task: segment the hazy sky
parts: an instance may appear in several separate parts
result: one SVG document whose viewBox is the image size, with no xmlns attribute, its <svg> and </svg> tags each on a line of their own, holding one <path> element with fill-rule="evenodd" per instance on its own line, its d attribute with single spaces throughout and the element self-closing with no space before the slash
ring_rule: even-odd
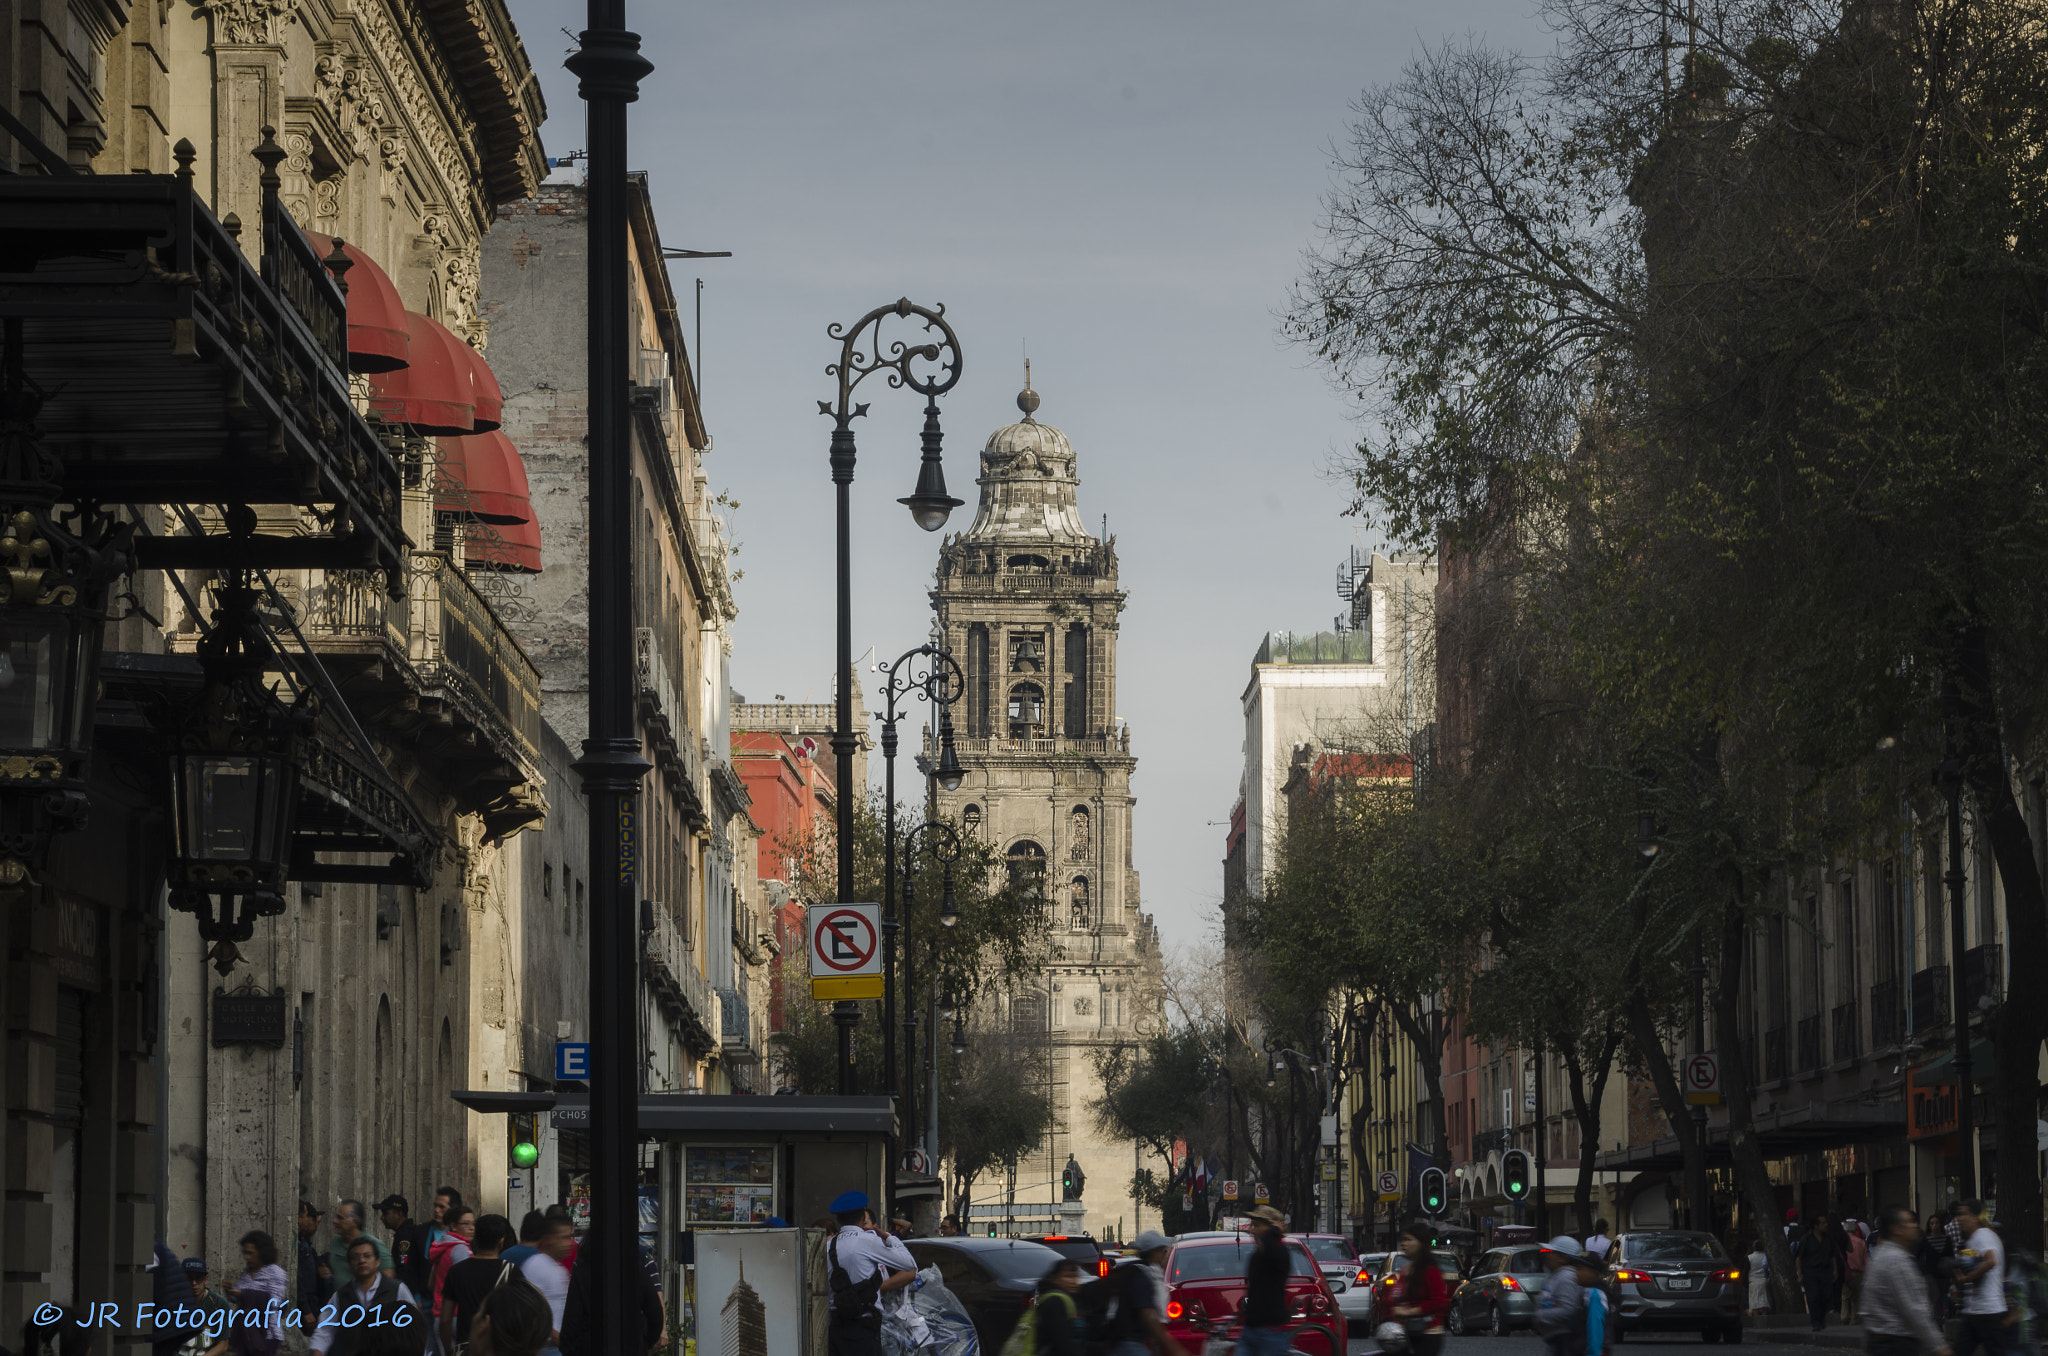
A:
<svg viewBox="0 0 2048 1356">
<path fill-rule="evenodd" d="M 1279 343 L 1275 324 L 1329 180 L 1328 151 L 1361 87 L 1390 77 L 1419 45 L 1469 35 L 1527 49 L 1544 44 L 1530 0 L 1108 0 L 1031 4 L 962 0 L 752 0 L 721 5 L 630 0 L 629 21 L 657 69 L 633 110 L 631 166 L 648 170 L 665 245 L 734 251 L 734 258 L 671 265 L 686 317 L 696 276 L 704 276 L 702 371 L 712 485 L 739 499 L 734 685 L 751 700 L 829 698 L 833 640 L 832 488 L 826 463 L 829 324 L 901 297 L 945 305 L 965 350 L 965 377 L 944 403 L 949 487 L 969 502 L 950 527 L 970 522 L 979 448 L 993 429 L 1013 420 L 1027 343 L 1043 421 L 1063 429 L 1077 450 L 1083 518 L 1117 536 L 1128 603 L 1119 640 L 1119 705 L 1137 754 L 1135 852 L 1144 902 L 1169 944 L 1197 937 L 1216 917 L 1224 828 L 1242 774 L 1242 693 L 1263 632 L 1326 626 L 1338 610 L 1334 569 L 1360 535 L 1324 470 L 1354 440 L 1344 403 L 1300 352 Z M 921 401 L 883 390 L 862 422 L 855 492 L 855 648 L 890 657 L 923 642 L 936 545 L 894 501 L 914 486 Z M 583 110 L 561 62 L 585 8 L 562 0 L 510 0 L 552 112 L 543 133 L 550 155 L 584 146 Z"/>
</svg>

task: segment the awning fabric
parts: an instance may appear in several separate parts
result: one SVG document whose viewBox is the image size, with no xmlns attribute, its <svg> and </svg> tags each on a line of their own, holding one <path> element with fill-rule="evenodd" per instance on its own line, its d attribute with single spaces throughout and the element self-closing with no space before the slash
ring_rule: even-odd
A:
<svg viewBox="0 0 2048 1356">
<path fill-rule="evenodd" d="M 372 408 L 382 419 L 411 426 L 418 433 L 441 436 L 466 435 L 477 430 L 477 399 L 473 360 L 474 351 L 438 322 L 416 312 L 406 312 L 410 338 L 408 368 L 371 377 Z"/>
<path fill-rule="evenodd" d="M 497 430 L 501 425 L 500 419 L 503 401 L 499 383 L 484 357 L 472 347 L 464 344 L 471 365 L 472 385 L 475 401 L 475 432 L 482 433 Z"/>
<path fill-rule="evenodd" d="M 477 527 L 470 530 L 465 546 L 466 565 L 501 572 L 536 574 L 542 572 L 541 533 L 537 523 L 531 521 L 489 528 Z"/>
<path fill-rule="evenodd" d="M 464 436 L 443 436 L 437 439 L 440 460 L 436 482 L 436 509 L 496 525 L 531 523 L 533 516 L 528 481 L 521 457 L 510 439 L 500 432 L 492 431 Z"/>
<path fill-rule="evenodd" d="M 353 244 L 343 244 L 343 253 L 352 263 L 341 279 L 346 286 L 349 370 L 364 373 L 385 373 L 405 368 L 409 364 L 410 332 L 406 311 L 392 279 L 370 255 Z M 334 241 L 329 235 L 308 231 L 306 237 L 322 259 L 332 254 Z"/>
</svg>

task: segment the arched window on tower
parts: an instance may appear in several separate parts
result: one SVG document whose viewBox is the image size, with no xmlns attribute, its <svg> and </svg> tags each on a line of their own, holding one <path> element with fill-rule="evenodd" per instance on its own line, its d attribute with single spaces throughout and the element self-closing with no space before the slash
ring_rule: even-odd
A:
<svg viewBox="0 0 2048 1356">
<path fill-rule="evenodd" d="M 979 833 L 983 820 L 983 813 L 981 807 L 977 804 L 969 804 L 962 810 L 962 826 L 968 834 L 974 835 Z"/>
<path fill-rule="evenodd" d="M 1076 932 L 1085 932 L 1093 926 L 1093 913 L 1090 896 L 1089 882 L 1085 876 L 1074 876 L 1070 886 L 1070 929 Z"/>
<path fill-rule="evenodd" d="M 1071 861 L 1080 862 L 1088 860 L 1091 846 L 1090 829 L 1090 815 L 1087 807 L 1078 805 L 1072 808 L 1070 817 L 1069 852 Z"/>
<path fill-rule="evenodd" d="M 1086 737 L 1090 732 L 1089 693 L 1089 649 L 1087 628 L 1076 623 L 1065 632 L 1064 668 L 1067 678 L 1064 694 L 1062 734 L 1069 738 Z"/>
<path fill-rule="evenodd" d="M 1022 900 L 1043 900 L 1046 856 L 1042 846 L 1030 840 L 1020 840 L 1007 851 L 1006 858 L 1009 885 Z"/>
<path fill-rule="evenodd" d="M 990 634 L 985 624 L 971 624 L 968 631 L 965 682 L 967 701 L 967 735 L 974 738 L 990 738 Z"/>
<path fill-rule="evenodd" d="M 1043 727 L 1044 715 L 1044 697 L 1042 689 L 1036 683 L 1019 683 L 1010 690 L 1007 708 L 1009 738 L 1022 739 L 1039 737 Z"/>
</svg>

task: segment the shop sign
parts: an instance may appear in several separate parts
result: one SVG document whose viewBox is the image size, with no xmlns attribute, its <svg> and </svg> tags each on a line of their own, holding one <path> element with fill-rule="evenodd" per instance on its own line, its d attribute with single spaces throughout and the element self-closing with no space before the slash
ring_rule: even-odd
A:
<svg viewBox="0 0 2048 1356">
<path fill-rule="evenodd" d="M 1959 1123 L 1956 1085 L 1952 1078 L 1941 1082 L 1942 1074 L 1931 1075 L 1929 1084 L 1921 1084 L 1918 1070 L 1908 1075 L 1907 1136 L 1914 1140 L 1936 1137 L 1955 1133 Z"/>
</svg>

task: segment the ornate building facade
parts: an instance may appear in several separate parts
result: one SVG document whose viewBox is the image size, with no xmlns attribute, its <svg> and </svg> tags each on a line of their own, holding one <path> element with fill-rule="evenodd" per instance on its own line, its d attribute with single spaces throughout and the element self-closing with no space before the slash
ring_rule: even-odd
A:
<svg viewBox="0 0 2048 1356">
<path fill-rule="evenodd" d="M 958 753 L 967 774 L 957 792 L 940 792 L 940 810 L 1001 849 L 1013 878 L 1038 890 L 1052 919 L 1054 958 L 1042 977 L 1002 1000 L 1013 1029 L 1046 1033 L 1044 1075 L 1053 1115 L 1053 1133 L 1016 1175 L 1017 1203 L 1052 1202 L 1069 1153 L 1098 1186 L 1088 1203 L 1087 1228 L 1097 1236 L 1132 1219 L 1132 1202 L 1107 1185 L 1130 1179 L 1129 1145 L 1096 1135 L 1086 1108 L 1101 1092 L 1093 1060 L 1108 1047 L 1138 1039 L 1162 1021 L 1159 951 L 1155 926 L 1140 907 L 1139 878 L 1132 859 L 1131 733 L 1116 714 L 1116 645 L 1126 594 L 1120 587 L 1114 539 L 1090 535 L 1079 513 L 1076 456 L 1064 433 L 1034 419 L 1040 402 L 1026 375 L 1021 421 L 993 432 L 981 455 L 978 511 L 970 528 L 943 543 L 933 598 L 943 640 L 961 663 L 967 687 L 956 711 Z"/>
</svg>

